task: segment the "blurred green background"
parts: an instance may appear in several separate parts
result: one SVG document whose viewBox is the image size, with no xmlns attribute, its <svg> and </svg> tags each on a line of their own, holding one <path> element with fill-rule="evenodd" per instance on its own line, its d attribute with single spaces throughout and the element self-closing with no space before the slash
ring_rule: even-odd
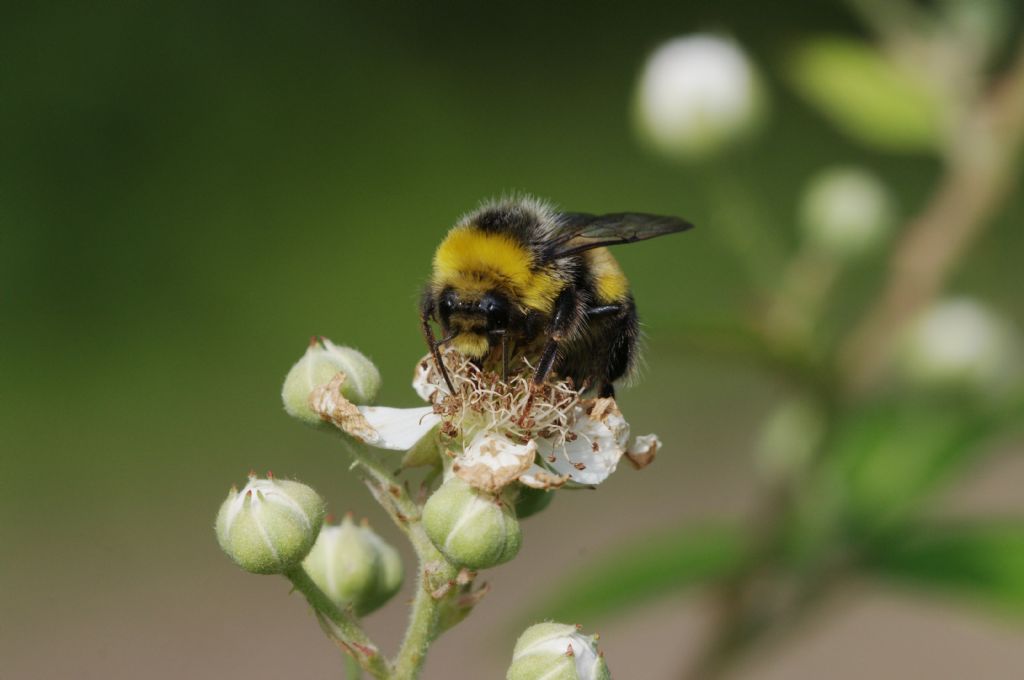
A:
<svg viewBox="0 0 1024 680">
<path fill-rule="evenodd" d="M 30 3 L 5 8 L 0 31 L 0 678 L 338 677 L 336 653 L 283 580 L 241 575 L 218 551 L 210 524 L 221 498 L 251 467 L 301 479 L 325 493 L 333 511 L 366 514 L 389 537 L 398 538 L 351 475 L 336 442 L 289 420 L 279 406 L 280 381 L 315 333 L 358 347 L 375 359 L 386 378 L 381 403 L 412 406 L 411 366 L 424 352 L 414 305 L 434 248 L 450 223 L 485 197 L 522 189 L 582 212 L 637 210 L 684 215 L 701 228 L 682 237 L 616 251 L 633 284 L 649 340 L 645 380 L 621 395 L 635 432 L 657 431 L 667 446 L 653 469 L 621 472 L 598 494 L 561 494 L 551 511 L 525 525 L 523 556 L 490 576 L 496 590 L 472 616 L 480 622 L 452 631 L 433 651 L 425 677 L 499 677 L 507 663 L 524 604 L 544 597 L 544 588 L 633 535 L 709 516 L 739 516 L 748 508 L 756 475 L 748 461 L 752 430 L 786 387 L 753 366 L 692 353 L 680 339 L 692 320 L 737 316 L 752 303 L 736 263 L 715 234 L 726 206 L 717 187 L 734 179 L 752 187 L 755 212 L 783 251 L 792 248 L 798 190 L 813 172 L 835 162 L 863 163 L 885 179 L 906 216 L 920 205 L 939 170 L 931 157 L 871 152 L 847 140 L 797 99 L 776 74 L 788 49 L 806 36 L 864 30 L 841 5 L 808 0 L 769 7 L 724 0 L 713 3 L 662 2 L 632 6 L 537 3 L 169 3 Z M 749 50 L 771 90 L 770 116 L 756 141 L 716 167 L 673 164 L 646 152 L 631 129 L 630 104 L 640 66 L 650 50 L 671 36 L 705 29 L 727 30 Z M 983 678 L 1024 663 L 1024 633 L 1003 622 L 870 592 L 854 593 L 854 611 L 754 677 L 899 677 L 892 669 L 930 669 L 933 677 L 956 677 L 964 654 Z M 611 660 L 637 677 L 670 677 L 704 619 L 699 606 L 677 602 L 596 626 Z M 1006 316 L 1024 321 L 1019 263 L 1024 247 L 1024 193 L 1017 192 L 952 282 L 954 289 L 983 296 Z M 949 507 L 1015 507 L 1024 466 L 1008 453 Z M 881 259 L 846 277 L 829 321 L 840 328 L 881 279 Z M 404 623 L 404 608 L 397 602 L 370 620 L 370 629 L 393 646 Z M 832 674 L 843 655 L 865 665 Z M 898 666 L 901 652 L 921 666 Z M 466 674 L 450 675 L 456 659 Z"/>
</svg>

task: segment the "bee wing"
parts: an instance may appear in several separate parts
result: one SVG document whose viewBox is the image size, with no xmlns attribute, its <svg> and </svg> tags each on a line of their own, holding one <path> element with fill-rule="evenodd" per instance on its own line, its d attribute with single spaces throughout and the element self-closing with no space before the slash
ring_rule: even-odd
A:
<svg viewBox="0 0 1024 680">
<path fill-rule="evenodd" d="M 565 257 L 598 247 L 636 242 L 691 229 L 694 225 L 680 218 L 642 213 L 614 213 L 602 215 L 594 215 L 582 213 L 561 213 L 560 218 L 560 230 L 551 243 L 550 260 Z"/>
</svg>

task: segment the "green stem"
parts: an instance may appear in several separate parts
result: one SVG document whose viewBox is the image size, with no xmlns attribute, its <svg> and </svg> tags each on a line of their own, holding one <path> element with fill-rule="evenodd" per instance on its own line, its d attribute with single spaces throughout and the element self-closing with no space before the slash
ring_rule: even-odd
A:
<svg viewBox="0 0 1024 680">
<path fill-rule="evenodd" d="M 370 451 L 368 446 L 345 437 L 345 442 L 351 455 L 363 472 L 365 480 L 373 496 L 389 515 L 397 526 L 412 539 L 411 527 L 413 523 L 418 524 L 421 509 L 412 499 L 406 490 L 391 473 Z"/>
<path fill-rule="evenodd" d="M 432 586 L 437 583 L 441 590 L 448 588 L 453 590 L 452 585 L 458 571 L 438 554 L 439 561 L 426 561 L 421 554 L 420 570 L 424 577 L 417 590 L 411 610 L 409 623 L 401 647 L 393 662 L 394 670 L 393 680 L 413 680 L 419 676 L 430 645 L 439 633 L 440 605 L 447 599 L 447 594 L 440 591 Z"/>
<path fill-rule="evenodd" d="M 454 590 L 453 585 L 458 571 L 433 545 L 420 522 L 421 508 L 410 496 L 408 492 L 366 446 L 346 440 L 353 457 L 364 473 L 371 492 L 399 528 L 406 533 L 418 557 L 420 580 L 412 606 L 410 618 L 404 639 L 393 662 L 392 680 L 413 680 L 419 676 L 430 645 L 439 633 L 440 606 Z"/>
<path fill-rule="evenodd" d="M 311 579 L 305 569 L 300 566 L 285 573 L 297 591 L 303 595 L 321 619 L 326 633 L 342 647 L 346 653 L 375 678 L 386 679 L 392 677 L 387 661 L 368 637 L 354 616 L 336 606 Z"/>
<path fill-rule="evenodd" d="M 361 680 L 362 676 L 362 668 L 359 663 L 354 657 L 346 655 L 345 662 L 346 673 L 345 674 L 346 680 Z"/>
</svg>

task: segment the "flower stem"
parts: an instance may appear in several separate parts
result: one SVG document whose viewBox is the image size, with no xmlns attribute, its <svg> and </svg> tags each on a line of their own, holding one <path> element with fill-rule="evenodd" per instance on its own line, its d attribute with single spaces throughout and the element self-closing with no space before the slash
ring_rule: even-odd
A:
<svg viewBox="0 0 1024 680">
<path fill-rule="evenodd" d="M 319 617 L 325 631 L 346 653 L 375 678 L 386 679 L 391 677 L 389 665 L 352 614 L 337 607 L 311 579 L 305 569 L 300 566 L 285 573 L 298 592 L 302 593 Z"/>
<path fill-rule="evenodd" d="M 458 571 L 436 548 L 430 540 L 420 522 L 421 507 L 410 497 L 408 492 L 366 446 L 346 439 L 351 454 L 365 475 L 365 480 L 372 494 L 400 529 L 406 533 L 418 557 L 421 578 L 413 601 L 409 623 L 400 648 L 393 662 L 392 680 L 413 680 L 419 676 L 430 645 L 439 633 L 440 606 L 454 590 L 451 586 Z"/>
<path fill-rule="evenodd" d="M 345 674 L 346 680 L 361 680 L 362 676 L 362 669 L 358 661 L 353 656 L 346 655 L 345 662 L 346 673 Z"/>
<path fill-rule="evenodd" d="M 399 651 L 394 660 L 394 680 L 413 680 L 419 676 L 430 644 L 439 634 L 440 605 L 446 598 L 443 593 L 440 597 L 431 587 L 431 582 L 440 582 L 443 587 L 454 579 L 456 574 L 454 567 L 442 559 L 438 561 L 425 561 L 421 555 L 420 570 L 424 577 L 416 593 L 412 607 L 408 627 Z"/>
</svg>

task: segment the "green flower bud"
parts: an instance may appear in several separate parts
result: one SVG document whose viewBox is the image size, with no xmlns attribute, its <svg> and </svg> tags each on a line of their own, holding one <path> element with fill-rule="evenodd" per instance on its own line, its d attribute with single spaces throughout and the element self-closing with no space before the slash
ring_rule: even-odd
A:
<svg viewBox="0 0 1024 680">
<path fill-rule="evenodd" d="M 539 489 L 523 485 L 519 485 L 518 494 L 516 497 L 514 506 L 517 518 L 524 519 L 540 512 L 549 506 L 554 497 L 554 493 L 550 490 L 546 489 Z"/>
<path fill-rule="evenodd" d="M 341 395 L 354 404 L 368 404 L 374 402 L 380 390 L 381 378 L 378 369 L 367 357 L 355 349 L 336 345 L 326 338 L 314 338 L 303 356 L 288 372 L 282 388 L 282 398 L 286 412 L 293 417 L 313 425 L 320 425 L 323 419 L 310 408 L 309 395 L 315 388 L 325 385 L 340 372 L 346 374 L 341 389 Z"/>
<path fill-rule="evenodd" d="M 226 554 L 239 566 L 249 572 L 263 574 L 281 574 L 299 565 L 313 546 L 322 524 L 325 511 L 325 503 L 314 490 L 300 482 L 273 479 L 269 474 L 265 481 L 251 474 L 248 484 L 240 492 L 234 487 L 219 510 L 215 528 L 219 544 Z"/>
<path fill-rule="evenodd" d="M 351 605 L 358 615 L 363 616 L 377 609 L 395 595 L 401 586 L 403 578 L 402 562 L 397 550 L 385 542 L 367 525 L 357 525 L 347 515 L 339 525 L 323 527 L 312 550 L 303 562 L 303 566 L 316 585 L 339 607 L 344 608 Z"/>
<path fill-rule="evenodd" d="M 806 237 L 818 248 L 838 257 L 856 257 L 871 250 L 886 238 L 894 225 L 893 201 L 885 185 L 874 175 L 856 167 L 836 167 L 816 174 L 806 189 L 800 205 L 800 217 Z"/>
<path fill-rule="evenodd" d="M 507 674 L 507 680 L 611 680 L 611 675 L 602 655 L 597 648 L 597 636 L 586 636 L 575 626 L 556 623 L 542 623 L 531 626 L 523 633 L 515 645 L 512 662 Z"/>
<path fill-rule="evenodd" d="M 449 560 L 458 566 L 476 570 L 489 568 L 508 561 L 518 553 L 521 541 L 520 529 L 513 509 L 501 498 L 475 489 L 461 479 L 454 477 L 444 483 L 428 500 L 423 510 L 422 521 L 429 538 Z"/>
</svg>

